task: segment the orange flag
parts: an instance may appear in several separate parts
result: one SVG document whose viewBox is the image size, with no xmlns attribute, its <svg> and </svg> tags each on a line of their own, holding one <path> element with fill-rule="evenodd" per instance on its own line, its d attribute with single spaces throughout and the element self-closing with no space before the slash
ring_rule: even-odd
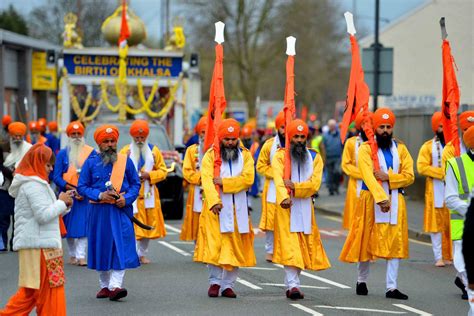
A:
<svg viewBox="0 0 474 316">
<path fill-rule="evenodd" d="M 123 0 L 122 5 L 122 11 L 121 22 L 120 33 L 118 43 L 119 46 L 123 46 L 127 43 L 123 43 L 130 37 L 130 31 L 128 25 L 128 23 L 126 17 L 127 13 L 126 0 Z"/>
<path fill-rule="evenodd" d="M 451 142 L 453 143 L 455 150 L 455 155 L 460 156 L 460 140 L 458 132 L 457 120 L 457 116 L 460 100 L 460 93 L 454 66 L 455 64 L 453 56 L 452 57 L 449 41 L 445 39 L 442 45 L 442 56 L 443 70 L 442 103 L 441 108 L 442 116 L 443 132 L 445 137 L 446 143 Z"/>
<path fill-rule="evenodd" d="M 285 116 L 285 129 L 295 117 L 296 111 L 295 103 L 294 80 L 294 55 L 289 55 L 287 59 L 286 66 L 286 83 L 284 101 L 284 108 L 283 108 Z M 285 149 L 284 172 L 284 179 L 289 180 L 291 177 L 291 164 L 290 143 L 289 134 L 285 131 Z"/>
</svg>

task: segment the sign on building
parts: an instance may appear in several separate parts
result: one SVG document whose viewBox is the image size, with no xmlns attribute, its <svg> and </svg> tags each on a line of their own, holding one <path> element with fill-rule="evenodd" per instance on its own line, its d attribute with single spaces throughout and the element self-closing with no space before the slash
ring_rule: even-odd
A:
<svg viewBox="0 0 474 316">
<path fill-rule="evenodd" d="M 393 91 L 393 48 L 381 47 L 379 49 L 379 89 L 378 94 L 387 96 L 392 95 Z M 364 48 L 362 55 L 362 62 L 365 76 L 364 77 L 365 81 L 369 87 L 371 94 L 374 92 L 374 80 L 375 68 L 374 47 Z"/>
<path fill-rule="evenodd" d="M 47 63 L 47 52 L 42 52 L 37 51 L 32 53 L 32 90 L 42 90 L 57 91 L 57 74 L 56 67 Z"/>
</svg>

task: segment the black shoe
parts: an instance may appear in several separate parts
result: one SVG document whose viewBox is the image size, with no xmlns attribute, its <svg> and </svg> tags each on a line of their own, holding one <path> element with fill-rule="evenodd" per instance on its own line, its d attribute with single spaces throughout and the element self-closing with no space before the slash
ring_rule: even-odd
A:
<svg viewBox="0 0 474 316">
<path fill-rule="evenodd" d="M 463 300 L 467 300 L 468 298 L 467 291 L 466 293 L 465 286 L 462 281 L 459 277 L 456 277 L 454 283 L 462 292 L 462 298 Z"/>
<path fill-rule="evenodd" d="M 389 291 L 386 292 L 386 298 L 389 298 L 403 300 L 408 300 L 408 296 L 402 293 L 397 289 Z"/>
<path fill-rule="evenodd" d="M 364 295 L 364 296 L 368 295 L 368 290 L 367 286 L 365 282 L 360 282 L 362 283 L 357 282 L 356 287 L 356 294 L 359 295 Z"/>
</svg>

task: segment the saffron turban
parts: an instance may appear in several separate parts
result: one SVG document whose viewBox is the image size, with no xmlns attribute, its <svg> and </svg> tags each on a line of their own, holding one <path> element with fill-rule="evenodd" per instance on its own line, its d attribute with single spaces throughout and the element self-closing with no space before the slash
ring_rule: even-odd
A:
<svg viewBox="0 0 474 316">
<path fill-rule="evenodd" d="M 46 130 L 47 124 L 47 120 L 44 118 L 39 118 L 37 122 L 37 124 L 39 125 L 39 129 L 42 133 L 43 132 Z"/>
<path fill-rule="evenodd" d="M 463 135 L 463 140 L 466 147 L 472 150 L 474 149 L 474 125 L 473 125 L 466 130 Z"/>
<path fill-rule="evenodd" d="M 119 137 L 119 132 L 117 127 L 113 125 L 107 124 L 99 127 L 98 127 L 94 133 L 94 139 L 98 145 L 102 144 L 105 140 L 111 138 L 117 141 Z"/>
<path fill-rule="evenodd" d="M 138 136 L 148 137 L 149 133 L 149 125 L 147 121 L 145 120 L 135 120 L 132 124 L 130 128 L 130 135 L 133 137 L 140 137 Z"/>
<path fill-rule="evenodd" d="M 195 126 L 195 132 L 198 134 L 200 134 L 206 130 L 207 124 L 207 117 L 203 116 L 204 117 L 201 117 L 197 124 Z"/>
<path fill-rule="evenodd" d="M 247 124 L 245 125 L 244 126 L 241 131 L 241 137 L 243 138 L 247 138 L 251 137 L 253 131 L 252 127 Z"/>
<path fill-rule="evenodd" d="M 280 111 L 277 115 L 275 119 L 275 128 L 278 129 L 283 126 L 285 125 L 285 120 L 284 111 Z"/>
<path fill-rule="evenodd" d="M 228 118 L 230 119 L 224 119 L 219 126 L 218 131 L 218 137 L 219 141 L 220 141 L 225 138 L 238 138 L 240 133 L 240 126 L 238 122 L 234 119 L 232 118 Z"/>
<path fill-rule="evenodd" d="M 432 117 L 431 122 L 433 132 L 435 132 L 436 133 L 439 127 L 442 123 L 442 113 L 440 112 L 435 112 Z"/>
<path fill-rule="evenodd" d="M 300 119 L 296 119 L 291 121 L 290 125 L 288 126 L 286 130 L 290 139 L 294 137 L 292 136 L 299 135 L 303 135 L 307 137 L 308 133 L 308 127 L 306 123 L 302 120 Z"/>
<path fill-rule="evenodd" d="M 392 126 L 393 128 L 395 125 L 396 119 L 394 114 L 390 109 L 386 108 L 380 108 L 375 111 L 373 115 L 373 119 L 374 129 L 377 128 L 382 125 L 387 124 Z"/>
<path fill-rule="evenodd" d="M 10 115 L 4 115 L 2 119 L 2 125 L 5 127 L 9 125 L 12 121 L 12 119 Z"/>
<path fill-rule="evenodd" d="M 69 124 L 66 129 L 66 133 L 68 137 L 69 136 L 73 133 L 75 132 L 79 132 L 81 135 L 85 135 L 84 134 L 85 129 L 82 123 L 78 121 L 74 121 L 70 123 Z"/>
<path fill-rule="evenodd" d="M 40 132 L 39 126 L 37 122 L 35 121 L 31 121 L 28 123 L 28 127 L 31 132 Z"/>
<path fill-rule="evenodd" d="M 14 123 L 10 123 L 8 127 L 8 131 L 10 135 L 14 136 L 18 135 L 25 136 L 27 131 L 27 128 L 25 124 L 21 122 L 12 122 Z"/>
<path fill-rule="evenodd" d="M 368 120 L 372 120 L 373 114 L 372 112 L 368 112 L 368 114 L 363 114 L 366 112 L 359 112 L 356 117 L 354 123 L 355 121 L 355 128 L 360 131 L 362 128 L 362 124 L 366 118 L 366 116 Z"/>
<path fill-rule="evenodd" d="M 461 113 L 459 117 L 459 123 L 462 131 L 464 131 L 469 128 L 469 127 L 474 126 L 474 111 L 466 111 L 462 113 Z"/>
<path fill-rule="evenodd" d="M 57 132 L 58 130 L 58 125 L 56 121 L 50 121 L 48 124 L 48 128 L 50 132 Z"/>
</svg>

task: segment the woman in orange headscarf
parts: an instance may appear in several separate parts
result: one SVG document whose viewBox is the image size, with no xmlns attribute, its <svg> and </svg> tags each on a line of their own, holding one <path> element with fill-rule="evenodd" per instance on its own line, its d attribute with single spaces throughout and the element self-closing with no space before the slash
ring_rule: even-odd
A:
<svg viewBox="0 0 474 316">
<path fill-rule="evenodd" d="M 61 193 L 58 200 L 49 184 L 49 173 L 53 170 L 54 156 L 50 148 L 42 144 L 35 144 L 25 155 L 18 167 L 9 190 L 10 195 L 15 198 L 15 236 L 13 244 L 14 250 L 18 250 L 19 266 L 19 289 L 15 295 L 11 297 L 4 310 L 0 310 L 0 315 L 27 315 L 36 307 L 37 315 L 66 315 L 66 305 L 64 285 L 65 280 L 63 268 L 59 216 L 68 212 L 73 200 L 69 192 Z"/>
</svg>

